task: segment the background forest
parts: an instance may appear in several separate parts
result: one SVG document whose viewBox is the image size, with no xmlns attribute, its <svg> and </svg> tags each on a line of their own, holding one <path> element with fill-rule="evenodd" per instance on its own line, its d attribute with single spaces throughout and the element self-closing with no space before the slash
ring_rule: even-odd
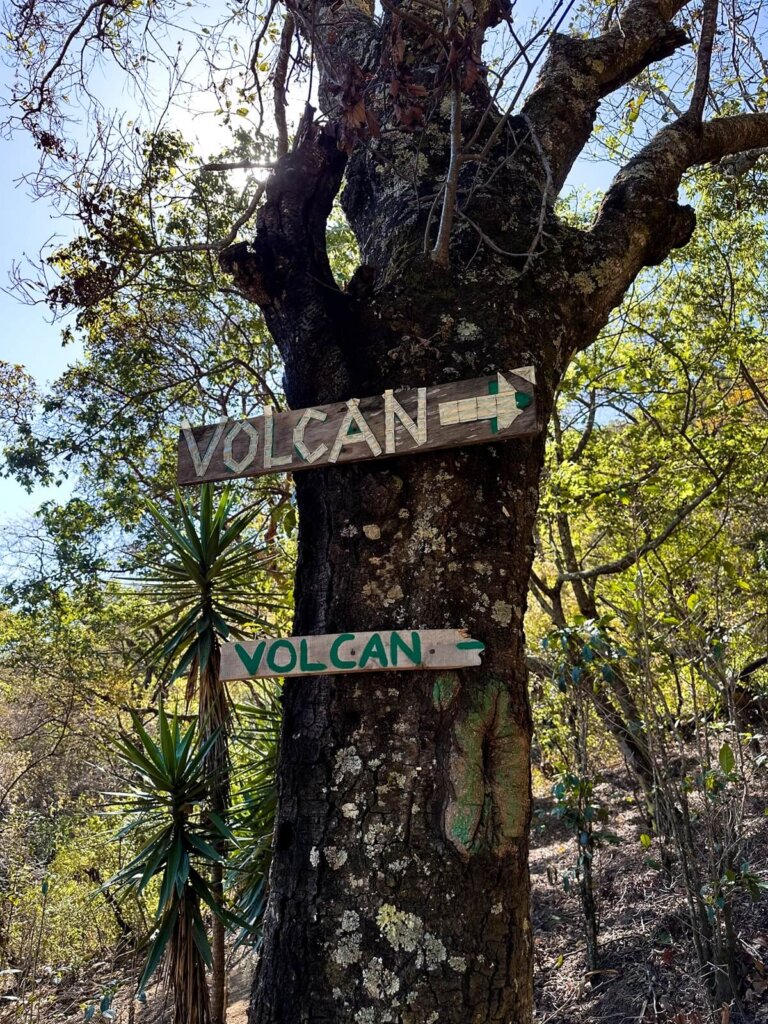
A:
<svg viewBox="0 0 768 1024">
<path fill-rule="evenodd" d="M 218 644 L 230 637 L 291 630 L 296 514 L 290 479 L 269 477 L 179 494 L 173 488 L 177 426 L 283 403 L 280 360 L 259 312 L 237 292 L 198 237 L 234 238 L 263 189 L 260 168 L 280 152 L 285 125 L 266 131 L 231 130 L 231 145 L 204 164 L 176 129 L 129 133 L 131 152 L 111 151 L 110 173 L 89 182 L 34 183 L 56 203 L 74 189 L 81 231 L 34 268 L 15 267 L 12 284 L 20 297 L 45 303 L 83 354 L 45 391 L 19 364 L 0 363 L 4 471 L 29 487 L 65 480 L 64 497 L 5 527 L 0 615 L 0 1020 L 187 1020 L 190 1004 L 205 1000 L 213 1020 L 244 1020 L 246 980 L 257 952 L 272 842 L 281 687 L 255 683 L 224 687 L 218 676 Z M 550 431 L 526 627 L 535 733 L 532 859 L 539 1021 L 768 1022 L 768 374 L 767 187 L 755 157 L 690 174 L 684 188 L 697 199 L 698 228 L 683 253 L 642 274 L 593 347 L 577 357 L 562 386 Z M 353 240 L 338 210 L 327 238 L 336 279 L 347 282 L 358 259 Z M 623 112 L 623 131 L 604 139 L 601 159 L 628 144 L 648 94 L 636 94 Z M 561 213 L 586 224 L 595 209 L 591 196 L 574 189 Z M 230 128 L 238 113 L 225 102 L 220 115 Z M 280 89 L 280 69 L 265 68 Z"/>
</svg>

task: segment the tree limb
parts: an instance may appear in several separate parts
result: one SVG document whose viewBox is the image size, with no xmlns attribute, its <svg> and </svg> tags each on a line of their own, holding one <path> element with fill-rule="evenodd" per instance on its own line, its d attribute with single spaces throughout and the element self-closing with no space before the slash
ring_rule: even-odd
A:
<svg viewBox="0 0 768 1024">
<path fill-rule="evenodd" d="M 586 237 L 584 299 L 592 325 L 605 323 L 611 311 L 619 302 L 642 267 L 660 264 L 672 249 L 681 247 L 689 241 L 696 224 L 693 208 L 678 204 L 677 193 L 684 173 L 693 167 L 718 161 L 732 154 L 768 145 L 768 114 L 742 114 L 715 119 L 698 125 L 686 114 L 660 132 L 617 174 L 602 203 L 593 227 Z"/>
<path fill-rule="evenodd" d="M 712 53 L 717 24 L 718 4 L 717 0 L 704 0 L 701 35 L 697 59 L 697 67 L 695 83 L 688 113 L 691 118 L 697 123 L 702 121 L 710 79 L 710 72 Z"/>
<path fill-rule="evenodd" d="M 659 548 L 675 531 L 692 512 L 716 491 L 725 478 L 732 465 L 732 460 L 723 472 L 716 476 L 704 490 L 680 508 L 661 532 L 634 551 L 629 552 L 620 558 L 589 569 L 561 573 L 558 579 L 558 583 L 585 581 L 603 576 L 616 574 L 629 568 L 647 554 Z"/>
<path fill-rule="evenodd" d="M 575 160 L 590 136 L 600 100 L 631 80 L 650 64 L 665 58 L 690 41 L 686 33 L 669 20 L 683 7 L 683 0 L 630 0 L 617 25 L 599 37 L 580 39 L 559 33 L 553 36 L 548 56 L 535 87 L 523 109 L 547 153 L 552 166 L 555 191 L 559 192 Z"/>
</svg>

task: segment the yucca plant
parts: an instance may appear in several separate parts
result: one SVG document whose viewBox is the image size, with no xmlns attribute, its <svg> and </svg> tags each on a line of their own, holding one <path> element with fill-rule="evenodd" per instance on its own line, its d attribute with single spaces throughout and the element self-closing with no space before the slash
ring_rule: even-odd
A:
<svg viewBox="0 0 768 1024">
<path fill-rule="evenodd" d="M 127 865 L 106 883 L 106 887 L 131 888 L 140 896 L 154 879 L 159 879 L 159 896 L 153 919 L 156 927 L 138 989 L 142 992 L 165 955 L 166 971 L 174 991 L 174 1024 L 211 1024 L 211 1007 L 205 969 L 212 966 L 212 954 L 201 912 L 201 904 L 207 904 L 218 918 L 229 919 L 205 877 L 213 864 L 221 864 L 220 844 L 235 838 L 219 815 L 208 808 L 209 788 L 205 759 L 218 738 L 212 735 L 203 743 L 196 743 L 197 725 L 194 721 L 182 731 L 177 717 L 168 718 L 161 703 L 158 719 L 157 742 L 151 738 L 138 715 L 132 712 L 133 731 L 137 740 L 120 739 L 112 744 L 129 778 L 129 790 L 111 795 L 127 820 L 117 837 L 140 843 L 140 850 Z"/>
<path fill-rule="evenodd" d="M 222 817 L 229 802 L 230 776 L 229 742 L 231 711 L 227 690 L 220 677 L 220 642 L 244 637 L 247 627 L 265 623 L 262 612 L 275 606 L 266 596 L 265 569 L 275 559 L 253 537 L 257 509 L 234 511 L 235 495 L 225 488 L 217 503 L 210 483 L 200 487 L 198 512 L 177 493 L 174 512 L 179 527 L 152 502 L 146 503 L 163 553 L 145 564 L 141 581 L 163 608 L 147 625 L 160 633 L 147 654 L 170 679 L 186 677 L 188 702 L 197 699 L 199 732 L 204 751 L 202 763 L 207 773 L 208 806 L 212 814 Z M 214 917 L 212 931 L 213 964 L 211 1010 L 213 1024 L 223 1024 L 225 1013 L 225 932 L 222 913 Z M 226 841 L 221 837 L 216 845 L 219 856 L 213 863 L 211 888 L 218 907 L 224 908 L 223 865 Z"/>
<path fill-rule="evenodd" d="M 235 910 L 243 923 L 237 943 L 260 941 L 262 922 L 266 903 L 268 874 L 271 861 L 272 841 L 277 808 L 277 767 L 278 745 L 282 715 L 279 687 L 271 680 L 263 680 L 248 704 L 238 704 L 235 709 L 237 725 L 238 757 L 234 771 L 233 786 L 234 792 L 229 821 L 237 840 L 237 851 L 229 864 L 236 896 Z"/>
</svg>

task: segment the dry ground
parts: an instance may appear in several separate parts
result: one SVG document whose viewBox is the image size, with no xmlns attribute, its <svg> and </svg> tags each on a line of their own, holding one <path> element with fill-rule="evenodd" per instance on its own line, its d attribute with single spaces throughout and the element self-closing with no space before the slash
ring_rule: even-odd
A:
<svg viewBox="0 0 768 1024">
<path fill-rule="evenodd" d="M 739 967 L 748 979 L 748 995 L 742 1011 L 728 1006 L 713 1014 L 707 1008 L 694 958 L 682 892 L 647 863 L 648 851 L 643 850 L 638 837 L 647 829 L 637 808 L 621 787 L 604 784 L 597 795 L 611 808 L 610 828 L 620 836 L 620 844 L 601 850 L 596 861 L 596 880 L 601 916 L 601 971 L 588 976 L 579 900 L 575 892 L 565 893 L 561 879 L 574 861 L 574 838 L 546 814 L 548 800 L 539 798 L 532 840 L 531 868 L 536 955 L 535 976 L 538 1024 L 744 1024 L 768 1024 L 768 893 L 758 904 L 742 898 L 738 908 Z M 0 1009 L 0 1021 L 36 1024 L 83 1021 L 83 1007 L 99 991 L 100 971 L 96 969 L 68 986 L 40 987 L 38 1004 L 21 1017 L 12 1008 Z M 167 1024 L 170 1018 L 167 994 L 157 987 L 144 1006 L 131 1001 L 128 985 L 118 994 L 113 1007 L 117 1024 Z M 246 1024 L 249 988 L 253 967 L 253 955 L 242 953 L 234 957 L 230 974 L 230 1007 L 227 1024 Z M 766 800 L 755 798 L 748 808 L 749 860 L 763 874 L 768 867 L 768 818 L 765 813 Z M 94 1024 L 104 1020 L 97 1011 L 93 1018 Z"/>
</svg>

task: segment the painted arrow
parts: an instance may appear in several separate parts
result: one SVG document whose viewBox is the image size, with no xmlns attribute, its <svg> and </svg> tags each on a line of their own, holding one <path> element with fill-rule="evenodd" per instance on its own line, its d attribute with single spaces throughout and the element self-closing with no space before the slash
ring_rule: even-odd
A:
<svg viewBox="0 0 768 1024">
<path fill-rule="evenodd" d="M 532 401 L 531 395 L 516 390 L 501 373 L 497 373 L 496 380 L 490 382 L 488 395 L 440 403 L 438 408 L 440 424 L 444 426 L 462 423 L 471 423 L 486 419 L 492 419 L 492 432 L 505 429 L 513 422 Z"/>
<path fill-rule="evenodd" d="M 441 630 L 405 630 L 343 633 L 339 634 L 278 638 L 259 637 L 254 640 L 223 644 L 221 650 L 221 678 L 225 680 L 343 673 L 465 668 L 481 665 L 480 656 L 485 646 L 481 641 L 470 638 L 464 630 L 445 629 Z"/>
</svg>

